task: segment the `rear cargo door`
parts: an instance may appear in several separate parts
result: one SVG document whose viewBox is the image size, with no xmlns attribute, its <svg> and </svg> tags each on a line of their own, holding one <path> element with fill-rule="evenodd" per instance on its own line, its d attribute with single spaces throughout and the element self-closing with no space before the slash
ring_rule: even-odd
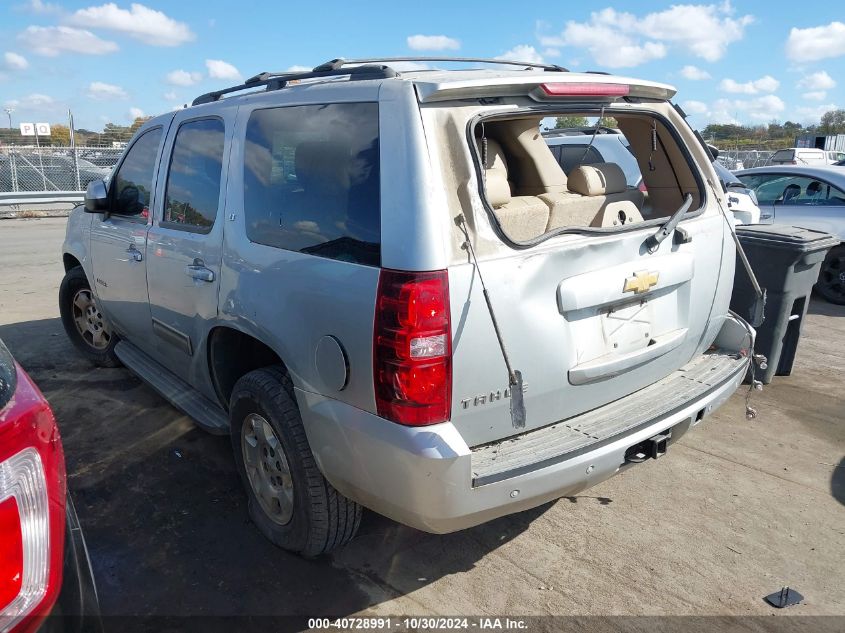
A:
<svg viewBox="0 0 845 633">
<path fill-rule="evenodd" d="M 508 378 L 475 270 L 471 263 L 449 269 L 454 334 L 454 377 L 452 419 L 471 446 L 499 439 L 569 418 L 622 397 L 659 380 L 685 364 L 705 347 L 710 316 L 717 290 L 724 249 L 723 221 L 718 216 L 694 218 L 682 224 L 691 241 L 680 245 L 667 238 L 656 253 L 648 254 L 642 246 L 647 233 L 641 232 L 603 237 L 556 238 L 543 246 L 506 257 L 482 260 L 480 264 L 514 368 L 523 372 L 526 428 L 515 428 L 510 417 Z"/>
</svg>

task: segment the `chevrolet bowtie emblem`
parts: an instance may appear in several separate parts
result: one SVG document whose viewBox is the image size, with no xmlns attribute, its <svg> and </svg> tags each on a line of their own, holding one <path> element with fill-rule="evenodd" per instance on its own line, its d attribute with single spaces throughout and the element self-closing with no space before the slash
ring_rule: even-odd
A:
<svg viewBox="0 0 845 633">
<path fill-rule="evenodd" d="M 627 278 L 624 285 L 623 292 L 629 292 L 633 291 L 636 294 L 644 293 L 654 286 L 658 283 L 659 272 L 641 271 L 634 273 L 633 277 Z"/>
</svg>

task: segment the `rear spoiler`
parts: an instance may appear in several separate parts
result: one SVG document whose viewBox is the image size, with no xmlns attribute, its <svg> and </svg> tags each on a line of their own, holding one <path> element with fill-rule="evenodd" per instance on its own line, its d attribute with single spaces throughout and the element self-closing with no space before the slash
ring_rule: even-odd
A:
<svg viewBox="0 0 845 633">
<path fill-rule="evenodd" d="M 519 96 L 528 97 L 538 102 L 551 103 L 557 102 L 612 101 L 625 97 L 654 100 L 670 100 L 676 93 L 676 89 L 669 85 L 622 77 L 587 74 L 572 74 L 551 78 L 548 73 L 531 73 L 527 76 L 507 75 L 464 80 L 439 82 L 420 79 L 414 82 L 421 103 L 472 98 Z"/>
</svg>

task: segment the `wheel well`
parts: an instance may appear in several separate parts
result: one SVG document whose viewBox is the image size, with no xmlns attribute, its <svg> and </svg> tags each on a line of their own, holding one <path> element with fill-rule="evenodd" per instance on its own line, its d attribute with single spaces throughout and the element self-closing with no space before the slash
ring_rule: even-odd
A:
<svg viewBox="0 0 845 633">
<path fill-rule="evenodd" d="M 284 367 L 282 360 L 271 348 L 259 340 L 251 336 L 227 327 L 218 327 L 213 330 L 209 336 L 208 350 L 209 358 L 209 369 L 214 388 L 221 403 L 227 410 L 230 397 L 235 384 L 243 376 L 253 370 L 269 366 L 278 365 Z"/>
<path fill-rule="evenodd" d="M 69 272 L 71 270 L 76 267 L 81 267 L 81 263 L 72 255 L 66 252 L 63 256 L 63 261 L 65 272 Z"/>
</svg>

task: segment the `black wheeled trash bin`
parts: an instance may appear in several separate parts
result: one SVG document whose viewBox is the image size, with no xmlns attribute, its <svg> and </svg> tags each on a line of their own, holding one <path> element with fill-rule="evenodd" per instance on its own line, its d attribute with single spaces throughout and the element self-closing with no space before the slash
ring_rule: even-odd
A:
<svg viewBox="0 0 845 633">
<path fill-rule="evenodd" d="M 766 369 L 754 377 L 766 384 L 770 383 L 774 375 L 790 375 L 793 366 L 802 324 L 807 311 L 812 289 L 818 278 L 820 267 L 829 249 L 838 244 L 839 239 L 827 233 L 793 226 L 769 225 L 738 226 L 736 232 L 761 287 L 766 290 L 765 320 L 757 329 L 755 352 L 766 356 L 768 363 Z M 737 255 L 736 272 L 730 308 L 744 318 L 750 319 L 756 297 L 748 275 Z"/>
</svg>

